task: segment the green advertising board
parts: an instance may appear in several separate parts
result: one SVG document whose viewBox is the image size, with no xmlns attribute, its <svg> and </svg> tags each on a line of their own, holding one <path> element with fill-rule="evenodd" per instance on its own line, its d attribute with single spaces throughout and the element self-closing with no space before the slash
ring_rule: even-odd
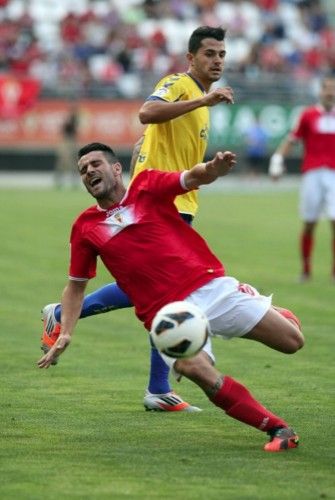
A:
<svg viewBox="0 0 335 500">
<path fill-rule="evenodd" d="M 245 148 L 247 131 L 255 121 L 258 121 L 265 131 L 268 137 L 268 151 L 270 155 L 278 145 L 287 132 L 292 128 L 304 106 L 288 106 L 277 104 L 252 103 L 248 104 L 220 105 L 210 108 L 211 118 L 211 126 L 209 140 L 209 150 L 233 149 L 237 151 L 243 152 Z"/>
</svg>

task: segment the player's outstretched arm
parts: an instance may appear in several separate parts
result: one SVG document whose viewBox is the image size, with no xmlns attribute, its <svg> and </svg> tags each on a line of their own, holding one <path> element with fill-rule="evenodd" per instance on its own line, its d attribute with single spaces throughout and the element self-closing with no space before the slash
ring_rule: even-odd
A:
<svg viewBox="0 0 335 500">
<path fill-rule="evenodd" d="M 183 115 L 198 108 L 207 105 L 203 102 L 203 98 L 199 97 L 191 100 L 183 100 L 172 102 L 165 101 L 160 99 L 154 100 L 149 100 L 144 103 L 140 109 L 139 114 L 139 118 L 142 124 L 150 124 L 166 122 Z"/>
<path fill-rule="evenodd" d="M 62 309 L 61 324 L 61 332 L 56 342 L 47 353 L 38 360 L 37 364 L 39 368 L 47 368 L 51 365 L 53 361 L 61 355 L 71 342 L 71 338 L 82 308 L 87 281 L 77 281 L 69 280 L 69 281 L 63 292 L 61 304 Z"/>
<path fill-rule="evenodd" d="M 183 180 L 188 190 L 197 189 L 200 185 L 209 184 L 215 181 L 219 177 L 227 175 L 236 164 L 236 155 L 228 150 L 224 152 L 217 152 L 213 159 L 204 163 L 197 164 L 190 170 L 185 172 Z"/>
<path fill-rule="evenodd" d="M 162 123 L 174 119 L 198 108 L 206 106 L 213 106 L 220 103 L 234 104 L 233 91 L 231 87 L 222 87 L 213 90 L 201 97 L 188 100 L 182 100 L 171 102 L 160 99 L 146 101 L 139 110 L 139 118 L 142 124 Z"/>
</svg>

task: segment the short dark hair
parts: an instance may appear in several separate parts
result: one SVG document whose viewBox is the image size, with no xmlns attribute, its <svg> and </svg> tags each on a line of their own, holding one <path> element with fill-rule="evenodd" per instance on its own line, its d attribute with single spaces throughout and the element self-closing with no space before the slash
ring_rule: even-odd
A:
<svg viewBox="0 0 335 500">
<path fill-rule="evenodd" d="M 188 47 L 188 51 L 193 54 L 197 52 L 201 46 L 203 39 L 208 38 L 213 38 L 219 41 L 223 41 L 227 31 L 220 27 L 201 26 L 194 30 L 189 40 Z"/>
<path fill-rule="evenodd" d="M 112 148 L 109 146 L 105 144 L 97 142 L 93 142 L 86 145 L 79 149 L 78 154 L 78 159 L 79 159 L 83 156 L 93 151 L 101 151 L 106 155 L 108 159 L 111 163 L 114 162 L 118 161 L 117 157 Z"/>
</svg>

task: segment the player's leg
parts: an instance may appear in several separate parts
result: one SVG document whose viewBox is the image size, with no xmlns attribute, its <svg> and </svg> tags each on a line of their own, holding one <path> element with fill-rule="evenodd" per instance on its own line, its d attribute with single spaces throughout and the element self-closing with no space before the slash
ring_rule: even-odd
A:
<svg viewBox="0 0 335 500">
<path fill-rule="evenodd" d="M 239 284 L 237 293 L 231 297 L 231 305 L 233 313 L 238 311 L 238 319 L 235 323 L 236 328 L 236 332 L 244 330 L 244 325 L 249 325 L 249 330 L 241 335 L 241 337 L 258 341 L 274 349 L 287 354 L 293 353 L 303 347 L 304 343 L 304 338 L 301 329 L 301 322 L 293 312 L 285 308 L 270 305 L 269 298 L 261 295 L 255 288 L 247 284 Z M 219 315 L 218 320 L 214 322 L 214 325 L 224 324 L 225 318 Z"/>
<path fill-rule="evenodd" d="M 260 295 L 257 290 L 249 285 L 241 285 L 235 278 L 227 277 L 221 277 L 213 280 L 188 296 L 187 300 L 196 304 L 205 312 L 208 317 L 212 334 L 221 336 L 227 339 L 237 336 L 251 338 L 283 352 L 294 352 L 303 345 L 303 339 L 299 325 L 299 321 L 290 311 L 283 309 L 276 310 L 271 304 L 271 298 Z M 210 359 L 215 360 L 207 343 L 201 353 L 195 357 L 188 360 L 178 360 L 172 365 L 168 358 L 163 356 L 169 366 L 173 366 L 173 371 L 186 376 L 199 385 L 216 405 L 225 410 L 227 414 L 236 419 L 270 433 L 271 441 L 264 447 L 268 451 L 279 451 L 287 447 L 296 447 L 298 438 L 285 422 L 258 403 L 244 386 L 229 377 L 224 377 L 210 364 Z"/>
<path fill-rule="evenodd" d="M 331 220 L 331 229 L 332 233 L 331 240 L 331 249 L 332 263 L 331 276 L 334 282 L 335 282 L 335 220 Z"/>
<path fill-rule="evenodd" d="M 326 193 L 325 198 L 325 213 L 330 222 L 331 236 L 331 278 L 335 283 L 335 170 L 331 169 L 328 169 L 324 172 L 325 176 L 325 189 Z"/>
<path fill-rule="evenodd" d="M 324 199 L 324 188 L 323 173 L 322 168 L 305 173 L 302 177 L 300 196 L 300 215 L 303 222 L 302 232 L 301 230 L 299 245 L 301 262 L 301 270 L 300 281 L 303 282 L 307 281 L 311 278 L 312 272 L 312 259 L 314 244 L 314 237 L 316 225 L 320 215 Z"/>
<path fill-rule="evenodd" d="M 143 402 L 144 406 L 147 411 L 163 411 L 174 412 L 178 411 L 191 412 L 197 412 L 201 411 L 200 408 L 191 405 L 183 399 L 171 389 L 168 378 L 169 376 L 170 369 L 156 348 L 151 344 L 151 354 L 148 389 L 147 390 Z"/>
<path fill-rule="evenodd" d="M 221 277 L 213 280 L 186 298 L 200 307 L 207 314 L 212 334 L 228 339 L 238 337 L 255 340 L 263 343 L 272 348 L 284 353 L 294 353 L 304 345 L 304 339 L 300 327 L 300 322 L 292 312 L 286 309 L 272 307 L 270 298 L 260 294 L 255 288 L 249 285 L 240 283 L 233 277 Z"/>
<path fill-rule="evenodd" d="M 192 358 L 176 360 L 173 366 L 175 372 L 190 379 L 200 387 L 214 404 L 224 410 L 226 414 L 233 418 L 262 431 L 267 432 L 270 437 L 270 441 L 264 447 L 264 451 L 281 451 L 290 448 L 297 448 L 299 440 L 297 435 L 288 425 L 285 420 L 271 412 L 258 401 L 254 397 L 245 386 L 231 377 L 220 373 L 213 365 L 208 355 L 202 350 L 198 355 Z"/>
<path fill-rule="evenodd" d="M 114 282 L 104 286 L 85 296 L 80 316 L 82 318 L 104 313 L 113 310 L 132 307 L 133 305 L 129 298 L 117 284 Z M 57 321 L 60 322 L 61 316 L 61 307 L 59 303 L 55 308 L 54 316 Z"/>
<path fill-rule="evenodd" d="M 300 322 L 292 312 L 286 309 L 271 307 L 257 324 L 246 334 L 241 337 L 244 338 L 255 340 L 283 353 L 290 354 L 294 353 L 304 346 L 304 338 L 300 329 Z"/>
<path fill-rule="evenodd" d="M 314 245 L 314 237 L 316 222 L 304 222 L 302 230 L 300 237 L 300 248 L 301 266 L 301 270 L 300 281 L 303 282 L 307 281 L 310 279 L 312 272 L 312 257 Z"/>
</svg>

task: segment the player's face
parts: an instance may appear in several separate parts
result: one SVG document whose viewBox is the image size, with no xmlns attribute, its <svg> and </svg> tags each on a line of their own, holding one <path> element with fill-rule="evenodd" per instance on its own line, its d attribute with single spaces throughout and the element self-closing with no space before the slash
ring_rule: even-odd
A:
<svg viewBox="0 0 335 500">
<path fill-rule="evenodd" d="M 327 79 L 325 80 L 324 80 L 321 88 L 320 99 L 323 106 L 327 109 L 331 109 L 335 104 L 335 79 Z"/>
<path fill-rule="evenodd" d="M 83 183 L 89 193 L 99 201 L 110 200 L 113 196 L 113 194 L 117 186 L 117 179 L 121 173 L 121 166 L 118 162 L 114 163 L 111 163 L 102 151 L 93 151 L 81 157 L 78 163 L 79 172 Z"/>
<path fill-rule="evenodd" d="M 207 38 L 202 40 L 201 48 L 194 54 L 188 53 L 188 58 L 192 75 L 202 83 L 203 83 L 205 87 L 220 79 L 222 75 L 224 67 L 224 61 L 226 53 L 224 41 L 218 41 L 212 38 Z"/>
</svg>

